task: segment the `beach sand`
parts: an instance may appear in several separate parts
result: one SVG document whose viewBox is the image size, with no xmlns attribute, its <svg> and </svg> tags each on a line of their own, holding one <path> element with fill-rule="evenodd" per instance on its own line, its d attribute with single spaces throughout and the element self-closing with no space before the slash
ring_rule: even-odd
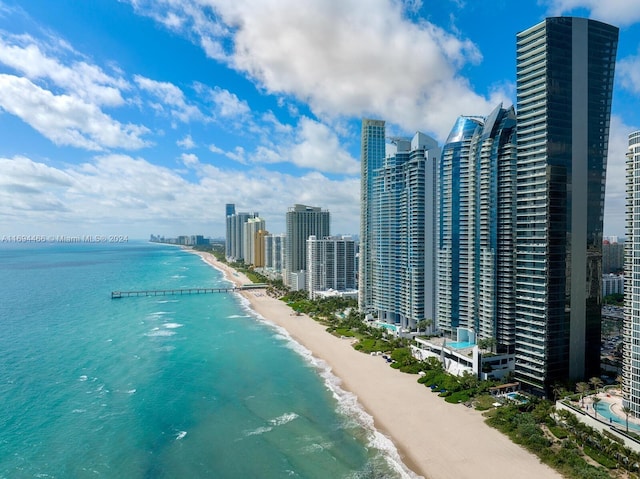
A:
<svg viewBox="0 0 640 479">
<path fill-rule="evenodd" d="M 329 334 L 323 326 L 306 315 L 296 316 L 284 302 L 270 297 L 263 292 L 248 290 L 242 292 L 256 312 L 267 320 L 287 330 L 291 337 L 329 365 L 333 374 L 342 381 L 341 387 L 357 396 L 359 403 L 373 418 L 376 429 L 392 440 L 406 466 L 414 472 L 429 479 L 505 478 L 532 479 L 561 478 L 560 474 L 540 462 L 536 456 L 510 441 L 508 437 L 485 424 L 481 412 L 463 406 L 448 403 L 417 382 L 417 376 L 403 373 L 390 367 L 382 357 L 365 354 L 354 350 L 349 339 L 342 339 Z M 212 254 L 196 252 L 209 264 L 222 271 L 228 279 L 239 285 L 252 283 L 247 277 L 215 259 Z"/>
</svg>

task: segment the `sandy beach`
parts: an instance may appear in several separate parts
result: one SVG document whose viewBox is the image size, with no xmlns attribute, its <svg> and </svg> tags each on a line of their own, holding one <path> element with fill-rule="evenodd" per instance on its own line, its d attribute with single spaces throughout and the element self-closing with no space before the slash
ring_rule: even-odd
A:
<svg viewBox="0 0 640 479">
<path fill-rule="evenodd" d="M 326 332 L 325 327 L 305 315 L 295 316 L 286 304 L 261 292 L 248 290 L 242 293 L 249 301 L 253 309 L 265 319 L 287 330 L 291 337 L 312 352 L 315 357 L 327 363 L 335 375 L 342 381 L 341 387 L 357 396 L 359 403 L 373 417 L 376 429 L 392 440 L 407 467 L 428 479 L 515 478 L 524 479 L 561 478 L 560 474 L 540 462 L 536 456 L 510 441 L 507 437 L 485 424 L 483 416 L 479 411 L 448 403 L 417 382 L 417 376 L 402 373 L 392 368 L 379 356 L 372 356 L 358 352 L 352 347 L 349 339 L 341 339 Z M 218 261 L 209 253 L 195 252 L 237 285 L 250 283 L 247 277 Z"/>
</svg>

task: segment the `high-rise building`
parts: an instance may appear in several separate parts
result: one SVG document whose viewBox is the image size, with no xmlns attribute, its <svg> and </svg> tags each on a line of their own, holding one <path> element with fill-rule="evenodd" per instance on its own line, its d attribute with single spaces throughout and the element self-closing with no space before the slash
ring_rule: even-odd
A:
<svg viewBox="0 0 640 479">
<path fill-rule="evenodd" d="M 286 272 L 284 279 L 286 285 L 291 286 L 294 273 L 298 277 L 304 276 L 307 268 L 306 257 L 307 259 L 307 239 L 314 234 L 317 237 L 323 238 L 330 235 L 330 218 L 329 211 L 316 207 L 297 204 L 287 210 L 286 217 L 286 237 L 285 254 Z M 304 283 L 296 281 L 297 289 L 301 284 L 304 289 Z"/>
<path fill-rule="evenodd" d="M 440 221 L 438 244 L 439 283 L 438 290 L 439 310 L 438 321 L 440 329 L 456 338 L 457 328 L 469 329 L 477 339 L 493 339 L 498 352 L 513 353 L 515 346 L 515 241 L 516 117 L 513 107 L 505 110 L 500 104 L 482 121 L 476 118 L 459 117 L 444 147 L 439 171 L 438 214 Z"/>
<path fill-rule="evenodd" d="M 227 230 L 226 233 L 227 242 L 225 249 L 226 257 L 228 261 L 237 262 L 245 261 L 245 224 L 250 218 L 254 218 L 259 216 L 257 212 L 255 213 L 237 212 L 227 216 L 226 221 Z M 231 211 L 228 206 L 227 212 Z"/>
<path fill-rule="evenodd" d="M 516 249 L 516 377 L 527 388 L 549 392 L 554 383 L 588 378 L 600 374 L 601 286 L 601 266 L 603 213 L 610 114 L 618 33 L 618 28 L 596 21 L 582 18 L 556 17 L 549 18 L 517 35 L 517 170 Z"/>
<path fill-rule="evenodd" d="M 225 222 L 226 226 L 225 233 L 225 257 L 230 259 L 231 255 L 232 235 L 231 216 L 235 215 L 235 204 L 226 204 L 225 211 Z"/>
<path fill-rule="evenodd" d="M 356 242 L 349 236 L 319 238 L 312 234 L 307 241 L 307 272 L 306 276 L 307 290 L 311 299 L 317 297 L 319 293 L 331 290 L 339 292 L 353 292 L 357 289 L 356 276 Z"/>
<path fill-rule="evenodd" d="M 266 230 L 266 223 L 264 219 L 258 216 L 254 216 L 246 220 L 243 226 L 244 230 L 243 238 L 244 244 L 243 248 L 244 256 L 244 262 L 248 265 L 258 266 L 256 263 L 256 249 L 258 232 L 262 230 Z"/>
<path fill-rule="evenodd" d="M 468 275 L 472 269 L 468 259 L 471 248 L 470 238 L 469 215 L 475 171 L 472 166 L 471 143 L 473 138 L 482 131 L 482 121 L 476 118 L 462 116 L 458 118 L 443 147 L 438 173 L 437 215 L 438 219 L 437 257 L 438 265 L 438 328 L 448 335 L 454 335 L 458 327 L 472 329 L 474 317 L 469 315 L 468 291 L 473 292 L 472 282 Z"/>
<path fill-rule="evenodd" d="M 359 269 L 359 295 L 358 299 L 360 311 L 371 312 L 373 308 L 373 260 L 371 255 L 373 239 L 371 235 L 372 222 L 371 217 L 375 205 L 371 197 L 373 190 L 373 184 L 378 170 L 382 167 L 385 156 L 385 122 L 380 120 L 363 119 L 361 133 L 361 199 L 360 204 L 361 210 L 358 265 Z"/>
<path fill-rule="evenodd" d="M 276 235 L 270 234 L 265 237 L 265 268 L 269 269 L 276 273 L 280 273 L 283 268 L 284 246 L 286 243 L 286 234 L 280 234 Z"/>
<path fill-rule="evenodd" d="M 603 240 L 603 251 L 602 264 L 603 274 L 618 273 L 624 269 L 624 242 L 613 242 L 610 240 Z"/>
<path fill-rule="evenodd" d="M 381 166 L 376 170 L 370 194 L 369 223 L 363 230 L 367 230 L 369 247 L 367 255 L 370 262 L 370 284 L 360 282 L 361 287 L 370 288 L 371 292 L 365 292 L 365 296 L 370 298 L 370 310 L 374 311 L 378 320 L 398 325 L 402 328 L 414 328 L 418 322 L 425 320 L 433 321 L 429 329 L 433 328 L 436 316 L 435 293 L 435 170 L 441 153 L 436 140 L 418 131 L 413 138 L 393 138 L 387 146 L 387 154 Z"/>
<path fill-rule="evenodd" d="M 626 222 L 625 251 L 625 285 L 623 336 L 623 386 L 624 406 L 630 408 L 634 416 L 640 416 L 640 286 L 640 130 L 629 134 L 629 144 L 626 161 Z"/>
</svg>

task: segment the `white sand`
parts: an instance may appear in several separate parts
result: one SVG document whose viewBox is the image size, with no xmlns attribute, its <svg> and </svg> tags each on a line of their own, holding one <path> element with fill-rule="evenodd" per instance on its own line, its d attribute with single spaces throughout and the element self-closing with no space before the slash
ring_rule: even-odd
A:
<svg viewBox="0 0 640 479">
<path fill-rule="evenodd" d="M 253 309 L 264 318 L 286 329 L 293 339 L 309 349 L 313 355 L 329 364 L 333 372 L 342 382 L 342 388 L 356 395 L 360 404 L 373 417 L 376 429 L 391 439 L 401 455 L 402 459 L 411 470 L 430 479 L 463 479 L 506 478 L 529 479 L 562 478 L 560 474 L 540 462 L 536 456 L 510 441 L 508 437 L 485 424 L 481 412 L 461 406 L 448 403 L 417 382 L 417 376 L 402 373 L 392 368 L 379 356 L 372 356 L 356 351 L 348 339 L 340 339 L 326 332 L 325 327 L 305 315 L 295 316 L 285 303 L 258 292 L 249 290 L 242 293 L 250 302 Z M 212 254 L 198 253 L 208 263 L 224 272 L 226 277 L 237 285 L 250 283 L 247 277 L 215 259 Z"/>
</svg>

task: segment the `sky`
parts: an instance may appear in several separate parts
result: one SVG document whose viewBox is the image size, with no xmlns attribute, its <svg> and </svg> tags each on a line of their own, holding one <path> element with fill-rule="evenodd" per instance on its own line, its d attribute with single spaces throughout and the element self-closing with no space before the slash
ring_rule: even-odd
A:
<svg viewBox="0 0 640 479">
<path fill-rule="evenodd" d="M 40 0 L 20 1 L 0 0 L 0 240 L 20 236 L 125 236 L 131 239 L 188 234 L 224 237 L 226 203 L 235 203 L 237 211 L 259 212 L 271 234 L 283 233 L 286 210 L 297 203 L 330 210 L 332 234 L 358 234 L 360 193 L 360 129 L 362 117 L 386 120 L 388 136 L 411 136 L 418 130 L 444 142 L 458 115 L 487 116 L 500 102 L 506 107 L 515 103 L 515 34 L 551 16 L 566 15 L 596 19 L 620 27 L 610 133 L 604 228 L 605 235 L 624 236 L 624 165 L 629 133 L 640 128 L 640 1 L 616 0 L 303 0 Z"/>
</svg>

